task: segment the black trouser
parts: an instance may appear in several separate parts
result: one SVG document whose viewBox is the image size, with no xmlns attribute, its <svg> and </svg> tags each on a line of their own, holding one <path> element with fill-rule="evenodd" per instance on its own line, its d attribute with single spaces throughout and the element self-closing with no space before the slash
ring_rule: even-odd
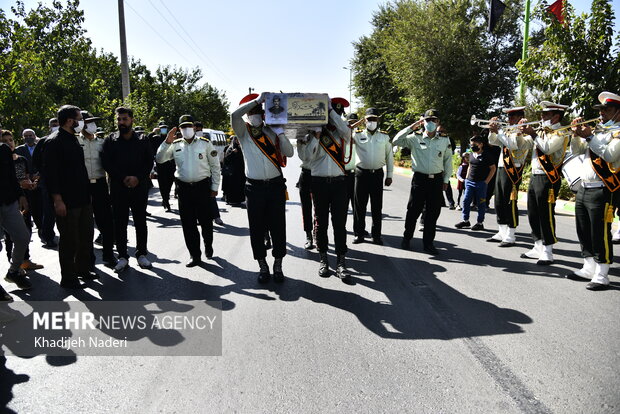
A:
<svg viewBox="0 0 620 414">
<path fill-rule="evenodd" d="M 528 218 L 534 240 L 543 240 L 543 245 L 551 245 L 557 243 L 555 231 L 555 204 L 561 183 L 561 179 L 552 185 L 546 175 L 531 175 L 528 191 L 527 202 Z M 552 198 L 553 202 L 548 201 Z"/>
<path fill-rule="evenodd" d="M 41 190 L 42 221 L 42 226 L 39 230 L 39 237 L 45 242 L 50 242 L 54 240 L 55 234 L 54 229 L 56 222 L 56 217 L 52 199 L 47 190 L 44 178 L 39 181 L 39 186 Z"/>
<path fill-rule="evenodd" d="M 496 212 L 497 224 L 506 225 L 511 228 L 517 228 L 519 223 L 518 200 L 518 191 L 521 181 L 521 177 L 515 185 L 516 186 L 517 194 L 514 200 L 511 200 L 511 195 L 513 188 L 513 183 L 506 172 L 504 167 L 500 167 L 496 174 L 497 180 L 496 178 L 495 198 L 494 203 Z"/>
<path fill-rule="evenodd" d="M 246 200 L 252 250 L 255 260 L 266 258 L 265 237 L 266 230 L 270 233 L 273 247 L 272 254 L 274 258 L 283 258 L 286 254 L 286 220 L 285 216 L 286 190 L 285 179 L 281 176 L 268 180 L 257 180 L 247 179 L 245 187 Z"/>
<path fill-rule="evenodd" d="M 209 208 L 210 209 L 210 213 L 212 218 L 212 220 L 216 218 L 220 218 L 219 206 L 218 206 L 217 202 L 216 197 L 210 197 L 208 209 Z M 176 182 L 179 183 L 178 179 Z M 211 191 L 209 188 L 209 192 Z"/>
<path fill-rule="evenodd" d="M 347 193 L 347 210 L 350 203 L 351 209 L 354 214 L 355 208 L 355 170 L 345 170 L 345 178 Z"/>
<path fill-rule="evenodd" d="M 445 191 L 446 198 L 448 201 L 450 206 L 452 206 L 455 204 L 453 196 L 453 191 L 450 182 L 449 182 L 447 187 Z"/>
<path fill-rule="evenodd" d="M 77 279 L 78 274 L 86 273 L 90 270 L 91 264 L 91 256 L 93 241 L 93 207 L 89 204 L 85 206 L 76 208 L 68 208 L 65 217 L 56 216 L 56 221 L 60 235 L 59 246 L 59 257 L 62 280 Z"/>
<path fill-rule="evenodd" d="M 305 233 L 312 232 L 313 230 L 314 223 L 312 211 L 312 191 L 311 170 L 302 168 L 298 183 L 302 213 L 303 228 Z"/>
<path fill-rule="evenodd" d="M 178 196 L 179 210 L 185 242 L 190 254 L 192 258 L 198 259 L 201 257 L 200 236 L 198 229 L 198 224 L 200 224 L 205 247 L 205 253 L 207 257 L 213 257 L 213 230 L 212 201 L 215 197 L 211 197 L 211 178 L 207 178 L 199 182 L 191 184 L 176 180 L 176 185 L 178 189 Z"/>
<path fill-rule="evenodd" d="M 174 161 L 169 161 L 161 164 L 159 163 L 156 164 L 157 178 L 161 197 L 163 201 L 169 201 L 171 188 L 174 181 L 174 175 L 176 168 Z"/>
<path fill-rule="evenodd" d="M 371 234 L 373 238 L 377 238 L 381 237 L 382 223 L 382 212 L 383 182 L 384 174 L 383 169 L 371 170 L 362 169 L 358 167 L 355 173 L 355 187 L 354 232 L 357 237 L 364 237 L 365 233 L 365 223 L 368 199 L 370 198 L 372 218 L 372 223 Z"/>
<path fill-rule="evenodd" d="M 112 182 L 111 191 L 112 206 L 114 226 L 114 231 L 119 258 L 129 259 L 127 251 L 127 230 L 129 214 L 129 209 L 131 209 L 133 222 L 136 233 L 137 244 L 136 249 L 136 257 L 148 254 L 147 245 L 148 234 L 146 220 L 146 210 L 148 198 L 148 182 L 144 181 L 134 188 L 128 188 L 119 183 Z"/>
<path fill-rule="evenodd" d="M 584 188 L 580 185 L 576 196 L 575 209 L 575 213 L 577 233 L 580 243 L 583 257 L 593 257 L 597 262 L 610 265 L 613 261 L 613 256 L 611 230 L 611 226 L 613 221 L 613 194 L 606 187 L 594 188 Z"/>
<path fill-rule="evenodd" d="M 102 237 L 103 255 L 106 259 L 113 256 L 114 238 L 114 233 L 112 209 L 107 179 L 104 177 L 97 180 L 89 185 L 92 206 L 96 225 Z M 91 255 L 93 265 L 95 261 L 94 250 Z"/>
<path fill-rule="evenodd" d="M 24 190 L 24 192 L 28 202 L 28 212 L 24 215 L 28 217 L 28 221 L 33 220 L 38 230 L 42 228 L 42 206 L 41 191 L 39 187 L 34 190 Z M 30 228 L 32 228 L 32 224 L 30 224 Z"/>
<path fill-rule="evenodd" d="M 431 179 L 428 175 L 420 173 L 414 173 L 411 184 L 410 196 L 407 206 L 407 211 L 405 223 L 404 239 L 409 240 L 413 237 L 416 222 L 423 209 L 426 208 L 423 236 L 423 242 L 425 246 L 431 246 L 435 238 L 436 230 L 436 223 L 441 211 L 441 206 L 443 202 L 443 173 L 435 174 Z"/>
<path fill-rule="evenodd" d="M 343 255 L 347 252 L 346 237 L 346 226 L 347 207 L 348 203 L 347 199 L 346 182 L 344 176 L 332 177 L 320 177 L 312 176 L 312 192 L 316 218 L 316 242 L 318 251 L 322 253 L 327 252 L 328 248 L 328 236 L 327 232 L 329 225 L 329 215 L 331 212 L 331 220 L 334 233 L 334 242 L 337 255 Z"/>
</svg>

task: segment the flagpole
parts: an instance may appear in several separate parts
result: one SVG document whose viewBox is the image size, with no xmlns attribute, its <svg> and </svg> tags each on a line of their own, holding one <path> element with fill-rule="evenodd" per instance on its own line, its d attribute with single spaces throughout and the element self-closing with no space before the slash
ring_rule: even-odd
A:
<svg viewBox="0 0 620 414">
<path fill-rule="evenodd" d="M 529 33 L 530 11 L 530 0 L 525 0 L 525 8 L 524 31 L 523 41 L 522 56 L 521 61 L 523 62 L 527 57 L 528 53 L 527 53 L 529 38 Z M 521 105 L 523 105 L 527 102 L 525 101 L 526 85 L 522 79 L 520 82 L 520 97 Z"/>
</svg>

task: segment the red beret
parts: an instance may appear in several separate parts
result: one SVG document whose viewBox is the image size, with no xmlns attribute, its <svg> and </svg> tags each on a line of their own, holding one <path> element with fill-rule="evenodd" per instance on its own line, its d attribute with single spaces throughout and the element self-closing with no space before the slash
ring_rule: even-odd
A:
<svg viewBox="0 0 620 414">
<path fill-rule="evenodd" d="M 349 102 L 345 99 L 343 98 L 337 97 L 331 99 L 332 106 L 335 106 L 339 104 L 343 107 L 345 107 L 345 108 L 350 106 Z"/>
<path fill-rule="evenodd" d="M 259 97 L 259 94 L 252 93 L 254 94 L 249 94 L 244 97 L 239 103 L 240 105 L 255 99 Z"/>
</svg>

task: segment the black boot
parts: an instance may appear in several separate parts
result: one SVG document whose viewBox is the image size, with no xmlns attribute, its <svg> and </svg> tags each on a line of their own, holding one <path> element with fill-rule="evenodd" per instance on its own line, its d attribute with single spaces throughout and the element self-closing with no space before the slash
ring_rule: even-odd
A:
<svg viewBox="0 0 620 414">
<path fill-rule="evenodd" d="M 345 260 L 345 256 L 343 255 L 338 255 L 337 258 L 337 268 L 336 273 L 337 277 L 341 279 L 344 283 L 350 284 L 351 282 L 351 277 L 346 267 Z"/>
<path fill-rule="evenodd" d="M 257 281 L 262 284 L 263 284 L 268 282 L 270 278 L 270 273 L 268 265 L 265 258 L 258 260 L 259 265 L 260 269 Z"/>
<path fill-rule="evenodd" d="M 305 249 L 310 250 L 314 248 L 312 233 L 313 232 L 306 232 L 306 242 L 304 246 Z"/>
<path fill-rule="evenodd" d="M 278 283 L 282 283 L 284 281 L 284 277 L 282 269 L 282 258 L 275 258 L 273 267 L 274 275 L 274 282 Z"/>
<path fill-rule="evenodd" d="M 320 264 L 318 274 L 321 277 L 329 277 L 329 270 L 328 257 L 326 252 L 320 252 Z"/>
</svg>

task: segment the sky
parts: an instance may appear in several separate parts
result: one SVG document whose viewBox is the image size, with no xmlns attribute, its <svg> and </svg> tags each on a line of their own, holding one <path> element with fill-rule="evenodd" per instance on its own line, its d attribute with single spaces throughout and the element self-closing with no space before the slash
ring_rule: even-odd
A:
<svg viewBox="0 0 620 414">
<path fill-rule="evenodd" d="M 128 54 L 140 60 L 153 71 L 158 65 L 174 65 L 189 68 L 198 67 L 202 70 L 205 81 L 225 93 L 233 109 L 251 86 L 255 92 L 292 92 L 327 93 L 332 97 L 339 96 L 349 99 L 350 62 L 354 53 L 352 42 L 372 32 L 371 17 L 385 0 L 264 0 L 260 2 L 244 0 L 125 0 L 125 16 Z M 95 47 L 119 55 L 118 12 L 118 0 L 81 0 L 80 6 L 85 10 L 85 28 Z M 579 12 L 588 11 L 592 0 L 568 0 Z M 51 4 L 51 0 L 23 0 L 27 9 L 35 7 L 37 3 Z M 0 0 L 0 8 L 8 11 L 15 0 Z M 612 0 L 614 12 L 620 14 L 620 0 Z"/>
</svg>

